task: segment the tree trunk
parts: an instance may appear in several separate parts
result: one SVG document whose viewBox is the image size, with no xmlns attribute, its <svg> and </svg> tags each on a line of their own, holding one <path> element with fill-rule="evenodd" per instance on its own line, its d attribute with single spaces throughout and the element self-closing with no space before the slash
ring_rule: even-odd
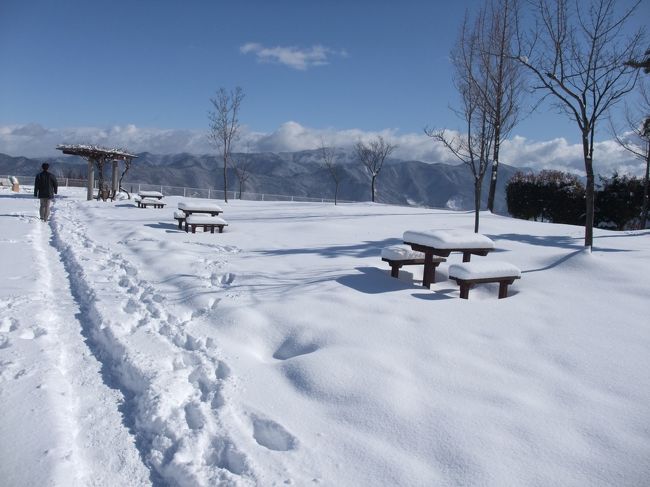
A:
<svg viewBox="0 0 650 487">
<path fill-rule="evenodd" d="M 481 198 L 481 194 L 482 178 L 478 178 L 480 179 L 475 179 L 475 210 L 474 229 L 474 233 L 478 233 L 479 229 L 480 206 Z"/>
<path fill-rule="evenodd" d="M 500 146 L 498 138 L 500 134 L 495 136 L 494 158 L 493 160 L 488 199 L 487 206 L 489 211 L 492 212 L 494 211 L 494 204 L 498 172 L 499 158 L 499 146 Z"/>
<path fill-rule="evenodd" d="M 648 145 L 646 155 L 646 167 L 644 183 L 644 193 L 642 206 L 641 219 L 641 229 L 645 229 L 647 225 L 648 217 L 649 203 L 650 193 L 649 195 L 650 177 L 650 140 L 648 140 Z"/>
<path fill-rule="evenodd" d="M 586 177 L 585 200 L 585 240 L 584 245 L 590 249 L 593 247 L 593 234 L 594 212 L 594 196 L 595 194 L 594 189 L 595 177 L 594 179 L 592 153 L 588 138 L 588 132 L 583 134 L 582 139 Z"/>
<path fill-rule="evenodd" d="M 371 201 L 374 202 L 375 202 L 375 181 L 376 177 L 377 176 L 373 175 L 371 181 L 371 197 L 372 197 Z"/>
<path fill-rule="evenodd" d="M 338 182 L 335 186 L 335 196 L 334 201 L 335 205 L 337 205 L 338 191 L 338 186 L 339 188 Z"/>
<path fill-rule="evenodd" d="M 224 202 L 228 203 L 227 188 L 227 157 L 225 153 L 223 158 L 224 160 Z"/>
</svg>

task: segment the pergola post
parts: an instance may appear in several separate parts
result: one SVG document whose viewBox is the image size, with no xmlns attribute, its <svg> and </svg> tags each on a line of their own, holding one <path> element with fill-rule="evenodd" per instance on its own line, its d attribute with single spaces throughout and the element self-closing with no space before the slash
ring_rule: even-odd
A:
<svg viewBox="0 0 650 487">
<path fill-rule="evenodd" d="M 118 161 L 114 159 L 112 162 L 112 198 L 113 196 L 114 198 L 118 191 L 118 170 L 117 172 L 118 165 Z"/>
<path fill-rule="evenodd" d="M 94 169 L 95 163 L 93 159 L 88 159 L 88 172 L 87 195 L 87 200 L 89 201 L 93 199 L 94 193 Z"/>
</svg>

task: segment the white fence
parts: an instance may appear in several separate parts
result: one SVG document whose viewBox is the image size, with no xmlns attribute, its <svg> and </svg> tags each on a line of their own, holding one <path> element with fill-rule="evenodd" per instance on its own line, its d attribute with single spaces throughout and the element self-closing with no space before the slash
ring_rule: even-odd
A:
<svg viewBox="0 0 650 487">
<path fill-rule="evenodd" d="M 167 196 L 180 196 L 190 198 L 216 199 L 223 200 L 225 195 L 223 190 L 160 185 L 132 182 L 123 182 L 122 188 L 132 194 L 136 194 L 142 191 L 158 191 Z M 255 201 L 280 201 L 313 202 L 334 203 L 334 198 L 311 197 L 292 195 L 283 195 L 264 193 L 242 192 L 240 197 L 239 191 L 228 191 L 228 198 Z M 63 187 L 87 187 L 87 180 L 83 179 L 58 178 L 59 185 Z M 32 184 L 34 176 L 16 176 L 21 184 Z M 337 199 L 341 203 L 354 203 L 355 201 Z M 94 188 L 98 189 L 98 180 L 94 180 Z M 0 178 L 9 178 L 9 176 L 0 175 Z"/>
</svg>

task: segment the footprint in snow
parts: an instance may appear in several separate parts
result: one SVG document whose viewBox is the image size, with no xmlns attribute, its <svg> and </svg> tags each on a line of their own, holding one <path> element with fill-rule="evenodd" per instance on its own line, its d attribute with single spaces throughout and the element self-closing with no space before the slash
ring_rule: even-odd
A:
<svg viewBox="0 0 650 487">
<path fill-rule="evenodd" d="M 185 417 L 188 427 L 193 430 L 198 430 L 203 428 L 205 424 L 205 418 L 198 404 L 190 403 L 185 406 Z"/>
<path fill-rule="evenodd" d="M 123 310 L 127 313 L 129 314 L 133 314 L 137 311 L 138 311 L 139 306 L 137 302 L 134 299 L 130 298 L 124 306 Z"/>
<path fill-rule="evenodd" d="M 211 276 L 211 281 L 212 285 L 226 287 L 231 285 L 234 282 L 236 275 L 231 273 L 221 274 L 214 272 Z"/>
<path fill-rule="evenodd" d="M 287 360 L 301 355 L 305 355 L 314 352 L 320 348 L 318 344 L 312 342 L 300 340 L 296 337 L 290 336 L 283 342 L 273 355 L 273 358 L 280 360 Z"/>
<path fill-rule="evenodd" d="M 278 451 L 288 451 L 297 448 L 297 439 L 292 435 L 281 425 L 271 420 L 252 415 L 253 436 L 257 443 L 271 450 Z"/>
<path fill-rule="evenodd" d="M 230 368 L 225 362 L 219 361 L 218 365 L 215 372 L 216 376 L 219 380 L 225 380 L 229 378 L 231 374 L 231 370 Z"/>
<path fill-rule="evenodd" d="M 23 329 L 19 335 L 19 338 L 29 340 L 35 339 L 48 333 L 45 330 L 39 327 Z"/>
<path fill-rule="evenodd" d="M 247 460 L 244 454 L 239 451 L 230 440 L 223 438 L 216 438 L 212 444 L 212 450 L 206 459 L 208 463 L 227 470 L 236 475 L 243 475 L 247 470 Z"/>
<path fill-rule="evenodd" d="M 19 325 L 19 321 L 14 318 L 10 317 L 4 317 L 0 322 L 0 332 L 4 333 L 8 333 L 13 331 L 17 329 Z"/>
</svg>

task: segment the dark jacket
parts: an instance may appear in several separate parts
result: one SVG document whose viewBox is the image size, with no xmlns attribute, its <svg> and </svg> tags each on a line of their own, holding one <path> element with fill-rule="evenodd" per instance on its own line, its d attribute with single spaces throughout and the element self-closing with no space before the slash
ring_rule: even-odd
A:
<svg viewBox="0 0 650 487">
<path fill-rule="evenodd" d="M 40 198 L 53 198 L 58 191 L 58 183 L 55 176 L 44 170 L 36 176 L 34 186 L 34 196 Z"/>
</svg>

